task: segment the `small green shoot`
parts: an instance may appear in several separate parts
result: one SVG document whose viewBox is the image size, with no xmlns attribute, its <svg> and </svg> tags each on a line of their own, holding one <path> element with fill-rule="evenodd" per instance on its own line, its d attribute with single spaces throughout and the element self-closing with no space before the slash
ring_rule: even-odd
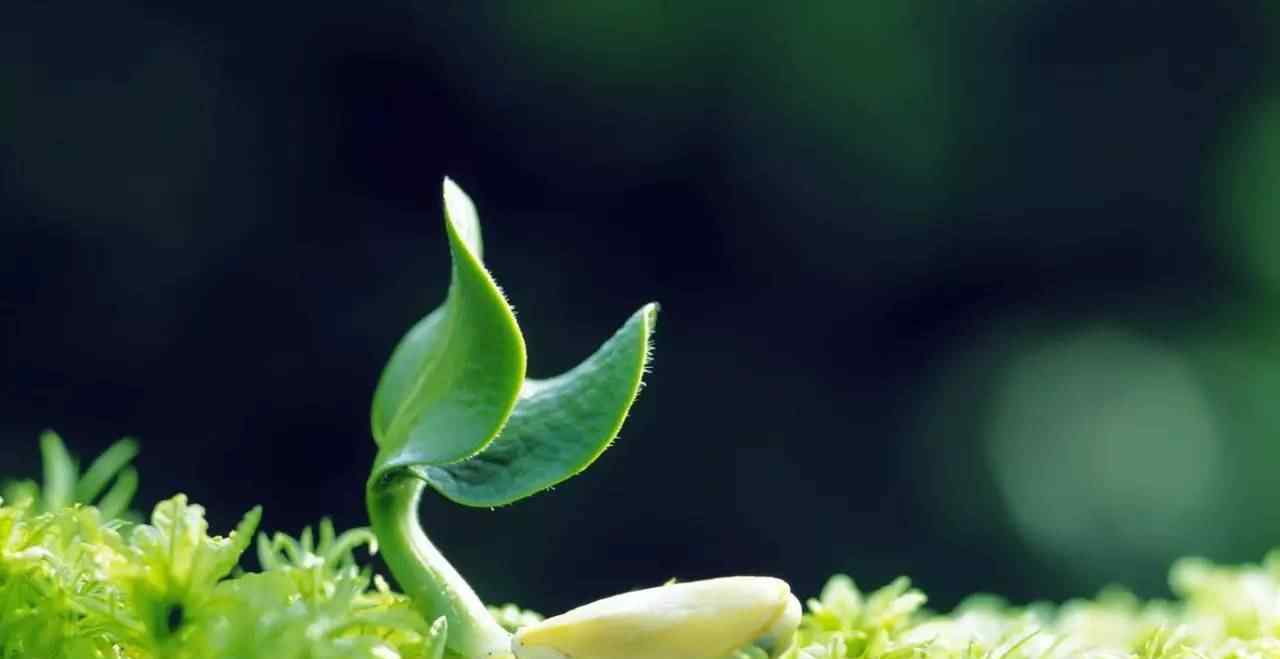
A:
<svg viewBox="0 0 1280 659">
<path fill-rule="evenodd" d="M 137 442 L 130 438 L 120 439 L 93 461 L 85 472 L 81 475 L 77 462 L 67 450 L 61 438 L 53 431 L 45 431 L 40 438 L 40 448 L 43 464 L 43 481 L 39 485 L 30 481 L 21 481 L 5 484 L 2 498 L 15 502 L 29 498 L 35 510 L 41 512 L 56 511 L 73 504 L 96 504 L 99 513 L 109 520 L 125 516 L 138 486 L 138 474 L 130 464 L 138 452 Z"/>
<path fill-rule="evenodd" d="M 464 656 L 500 655 L 509 652 L 510 638 L 461 576 L 427 538 L 418 521 L 418 502 L 427 484 L 450 500 L 470 506 L 488 507 L 511 503 L 562 481 L 583 470 L 602 453 L 616 435 L 639 390 L 646 366 L 657 307 L 651 303 L 640 309 L 588 359 L 562 375 L 544 380 L 526 380 L 525 344 L 511 308 L 482 263 L 480 229 L 472 201 L 449 180 L 444 181 L 445 229 L 453 262 L 451 284 L 444 304 L 424 317 L 404 336 L 385 369 L 372 404 L 372 429 L 379 448 L 369 481 L 367 498 L 372 526 L 382 543 L 383 555 L 396 579 L 427 615 L 444 615 L 449 622 L 448 649 Z"/>
</svg>

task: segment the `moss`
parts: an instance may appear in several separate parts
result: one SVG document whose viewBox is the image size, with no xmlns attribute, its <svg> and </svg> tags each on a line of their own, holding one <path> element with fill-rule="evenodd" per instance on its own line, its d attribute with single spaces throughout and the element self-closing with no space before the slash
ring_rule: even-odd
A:
<svg viewBox="0 0 1280 659">
<path fill-rule="evenodd" d="M 258 572 L 238 568 L 259 521 L 256 508 L 227 536 L 209 535 L 203 508 L 178 495 L 157 504 L 145 523 L 129 521 L 126 512 L 115 518 L 67 493 L 81 480 L 65 452 L 47 451 L 45 460 L 66 461 L 45 467 L 64 491 L 62 508 L 44 505 L 52 497 L 30 481 L 5 490 L 10 498 L 0 502 L 0 658 L 80 659 L 325 658 L 381 659 L 442 657 L 447 633 L 443 620 L 425 620 L 408 600 L 356 559 L 357 549 L 376 550 L 376 540 L 366 528 L 339 533 L 327 520 L 297 536 L 257 534 Z M 1057 605 L 1012 606 L 994 597 L 975 597 L 945 615 L 925 609 L 926 597 L 904 578 L 867 593 L 846 576 L 832 577 L 818 597 L 809 600 L 795 644 L 782 656 L 792 659 L 862 658 L 987 659 L 1061 658 L 1210 659 L 1280 658 L 1280 553 L 1256 565 L 1225 567 L 1198 560 L 1181 561 L 1171 571 L 1176 600 L 1144 602 L 1124 591 L 1110 588 L 1096 598 Z M 507 630 L 539 621 L 539 615 L 508 604 L 490 610 Z M 763 657 L 760 649 L 737 652 L 737 659 Z"/>
</svg>

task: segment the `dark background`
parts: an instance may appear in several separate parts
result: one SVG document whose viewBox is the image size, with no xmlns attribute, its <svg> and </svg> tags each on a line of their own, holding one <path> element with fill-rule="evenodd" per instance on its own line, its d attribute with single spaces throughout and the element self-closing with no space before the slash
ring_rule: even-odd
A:
<svg viewBox="0 0 1280 659">
<path fill-rule="evenodd" d="M 4 3 L 0 13 L 0 453 L 6 474 L 38 474 L 37 433 L 53 426 L 86 458 L 124 434 L 142 440 L 140 507 L 181 490 L 207 506 L 214 528 L 225 532 L 252 504 L 266 505 L 265 527 L 293 532 L 328 513 L 342 527 L 364 524 L 362 486 L 374 453 L 366 413 L 379 370 L 402 331 L 441 300 L 449 273 L 438 202 L 441 176 L 453 176 L 475 199 L 486 229 L 487 262 L 519 311 L 535 376 L 561 371 L 587 355 L 644 301 L 663 303 L 653 375 L 619 441 L 590 471 L 548 493 L 499 511 L 462 509 L 433 498 L 423 508 L 426 527 L 486 598 L 552 611 L 637 585 L 737 573 L 783 575 L 803 597 L 841 570 L 868 587 L 908 573 L 944 608 L 972 590 L 1001 592 L 1019 600 L 1087 595 L 1113 580 L 1159 595 L 1169 560 L 1192 553 L 1227 561 L 1255 560 L 1279 541 L 1280 379 L 1280 93 L 1280 12 L 1267 3 L 995 1 L 790 2 L 520 2 L 295 4 Z"/>
</svg>

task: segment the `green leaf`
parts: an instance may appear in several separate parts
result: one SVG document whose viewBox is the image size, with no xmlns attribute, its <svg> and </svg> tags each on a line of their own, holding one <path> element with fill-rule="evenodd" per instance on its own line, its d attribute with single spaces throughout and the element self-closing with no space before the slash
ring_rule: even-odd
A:
<svg viewBox="0 0 1280 659">
<path fill-rule="evenodd" d="M 43 464 L 43 475 L 41 507 L 44 512 L 57 511 L 73 503 L 76 485 L 77 469 L 74 459 L 70 455 L 59 435 L 51 431 L 45 431 L 40 438 L 40 446 Z"/>
<path fill-rule="evenodd" d="M 125 469 L 138 453 L 137 442 L 129 437 L 116 442 L 91 463 L 75 487 L 75 498 L 77 502 L 90 503 L 107 487 L 108 483 Z"/>
<path fill-rule="evenodd" d="M 551 486 L 585 469 L 602 453 L 619 430 L 640 387 L 648 355 L 648 343 L 656 319 L 657 305 L 650 304 L 635 313 L 595 354 L 571 370 L 553 379 L 526 381 L 516 406 L 501 434 L 480 453 L 470 459 L 448 465 L 424 467 L 422 473 L 429 484 L 453 501 L 472 506 L 496 506 L 510 503 Z"/>
<path fill-rule="evenodd" d="M 618 431 L 640 387 L 658 309 L 654 303 L 641 308 L 593 356 L 562 375 L 544 380 L 525 380 L 525 347 L 513 312 L 482 263 L 479 226 L 472 203 L 452 182 L 445 180 L 446 231 L 453 261 L 452 278 L 445 304 L 425 317 L 403 338 L 384 371 L 373 403 L 372 426 L 380 448 L 371 481 L 399 468 L 408 468 L 451 500 L 471 506 L 494 506 L 509 503 L 558 483 L 583 470 L 603 452 Z"/>
<path fill-rule="evenodd" d="M 511 308 L 481 262 L 479 231 L 473 207 L 462 191 L 445 180 L 446 228 L 453 263 L 451 283 L 445 304 L 414 326 L 400 343 L 384 371 L 374 398 L 372 418 L 373 433 L 380 450 L 375 472 L 408 465 L 449 463 L 469 457 L 480 451 L 501 429 L 517 400 L 525 374 L 525 347 Z"/>
<path fill-rule="evenodd" d="M 125 467 L 119 474 L 114 483 L 97 504 L 99 509 L 104 517 L 110 519 L 120 518 L 126 514 L 130 503 L 138 488 L 138 473 L 133 467 Z"/>
</svg>

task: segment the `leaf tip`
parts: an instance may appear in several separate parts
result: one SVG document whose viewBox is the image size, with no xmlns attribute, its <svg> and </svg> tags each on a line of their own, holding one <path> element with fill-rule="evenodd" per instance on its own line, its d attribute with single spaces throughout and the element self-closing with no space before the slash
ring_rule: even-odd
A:
<svg viewBox="0 0 1280 659">
<path fill-rule="evenodd" d="M 461 240 L 463 244 L 479 258 L 482 254 L 482 243 L 478 218 L 475 206 L 470 197 L 450 177 L 444 177 L 442 185 L 442 192 L 445 210 L 446 224 Z"/>
<path fill-rule="evenodd" d="M 644 340 L 645 344 L 643 358 L 642 373 L 648 373 L 651 369 L 651 364 L 653 357 L 653 340 L 652 336 L 655 331 L 659 312 L 662 308 L 658 302 L 651 302 L 642 307 L 640 313 L 644 326 Z M 642 380 L 637 387 L 637 392 L 644 384 Z"/>
<path fill-rule="evenodd" d="M 255 532 L 258 528 L 263 514 L 263 506 L 257 505 L 252 508 L 244 515 L 234 531 L 235 534 L 241 537 L 246 546 L 252 541 Z"/>
<path fill-rule="evenodd" d="M 648 303 L 642 307 L 641 312 L 649 328 L 652 329 L 656 324 L 658 315 L 661 310 L 661 305 L 657 301 Z"/>
<path fill-rule="evenodd" d="M 39 436 L 40 445 L 43 450 L 65 450 L 65 445 L 59 434 L 55 431 L 51 429 L 45 429 Z"/>
</svg>

